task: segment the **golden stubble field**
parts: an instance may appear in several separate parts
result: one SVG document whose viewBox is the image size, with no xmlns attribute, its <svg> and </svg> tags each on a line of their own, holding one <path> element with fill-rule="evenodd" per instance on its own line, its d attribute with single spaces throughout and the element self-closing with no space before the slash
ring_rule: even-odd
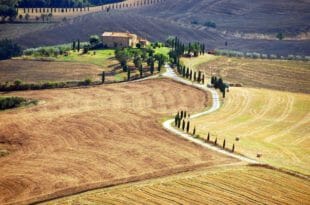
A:
<svg viewBox="0 0 310 205">
<path fill-rule="evenodd" d="M 0 158 L 0 204 L 20 204 L 34 202 L 75 193 L 85 190 L 176 173 L 214 165 L 235 163 L 236 160 L 215 153 L 183 140 L 163 130 L 160 122 L 168 115 L 174 114 L 182 108 L 195 113 L 208 105 L 209 101 L 206 94 L 202 91 L 167 80 L 148 80 L 143 82 L 108 85 L 85 88 L 47 90 L 10 93 L 14 95 L 38 99 L 40 103 L 36 106 L 7 111 L 0 113 L 0 149 L 9 149 L 10 155 Z"/>
<path fill-rule="evenodd" d="M 310 62 L 299 61 L 258 59 L 236 58 L 208 55 L 206 55 L 191 59 L 187 58 L 183 58 L 182 60 L 186 66 L 205 72 L 206 76 L 210 77 L 213 74 L 220 76 L 227 82 L 234 83 L 241 83 L 246 87 L 264 88 L 285 91 L 306 93 L 310 94 L 310 71 L 309 73 L 310 66 Z"/>
<path fill-rule="evenodd" d="M 207 204 L 242 204 L 246 205 L 251 204 L 309 204 L 309 198 L 310 182 L 293 176 L 270 169 L 262 167 L 250 166 L 227 166 L 225 167 L 214 167 L 201 170 L 188 172 L 166 177 L 112 187 L 110 188 L 100 189 L 48 202 L 43 204 L 50 205 L 85 204 L 186 204 L 196 205 Z"/>
<path fill-rule="evenodd" d="M 227 146 L 236 145 L 236 151 L 255 159 L 258 153 L 262 155 L 258 160 L 270 164 L 274 166 L 296 171 L 308 175 L 310 174 L 310 154 L 309 150 L 310 142 L 310 96 L 306 94 L 277 91 L 266 89 L 244 88 L 231 88 L 219 111 L 206 116 L 200 117 L 191 122 L 197 127 L 198 133 L 204 138 L 210 131 L 212 142 L 217 138 L 219 144 L 226 138 Z"/>
</svg>

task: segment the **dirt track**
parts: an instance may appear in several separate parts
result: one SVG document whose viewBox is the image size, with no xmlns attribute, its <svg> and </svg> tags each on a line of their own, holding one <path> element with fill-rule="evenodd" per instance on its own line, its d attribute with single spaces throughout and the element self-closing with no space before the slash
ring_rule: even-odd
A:
<svg viewBox="0 0 310 205">
<path fill-rule="evenodd" d="M 167 80 L 149 80 L 144 82 L 104 86 L 81 89 L 66 89 L 43 91 L 19 92 L 19 96 L 41 99 L 41 104 L 35 107 L 27 108 L 4 112 L 0 114 L 0 146 L 10 150 L 10 155 L 0 158 L 0 173 L 0 204 L 17 202 L 27 203 L 74 193 L 92 188 L 132 181 L 170 174 L 199 167 L 236 162 L 233 159 L 211 152 L 172 135 L 162 129 L 160 121 L 163 117 L 176 112 L 180 109 L 190 109 L 191 112 L 198 111 L 205 107 L 208 102 L 207 96 L 201 91 Z"/>
</svg>

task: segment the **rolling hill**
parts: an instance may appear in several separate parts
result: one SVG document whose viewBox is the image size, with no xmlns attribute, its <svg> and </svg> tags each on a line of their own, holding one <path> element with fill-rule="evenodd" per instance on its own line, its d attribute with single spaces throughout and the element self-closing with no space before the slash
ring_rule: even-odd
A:
<svg viewBox="0 0 310 205">
<path fill-rule="evenodd" d="M 201 41 L 206 43 L 208 49 L 219 48 L 247 51 L 252 51 L 278 54 L 283 55 L 293 54 L 310 55 L 309 27 L 308 23 L 310 18 L 310 9 L 307 1 L 297 1 L 281 0 L 274 2 L 270 2 L 265 0 L 261 1 L 250 2 L 243 0 L 234 2 L 227 0 L 216 1 L 212 0 L 191 0 L 187 1 L 183 0 L 166 0 L 165 2 L 140 8 L 107 12 L 101 12 L 93 13 L 71 19 L 67 22 L 64 22 L 47 27 L 43 27 L 40 31 L 29 32 L 16 38 L 17 42 L 26 47 L 69 42 L 75 39 L 87 40 L 89 35 L 94 34 L 100 34 L 104 31 L 112 30 L 115 31 L 128 31 L 136 33 L 151 40 L 164 40 L 170 35 L 174 35 L 178 36 L 185 41 Z M 217 29 L 211 29 L 203 25 L 208 21 L 213 21 L 217 24 Z M 283 41 L 279 41 L 275 37 L 278 32 L 282 32 L 287 38 Z M 228 46 L 224 45 L 227 40 Z"/>
</svg>

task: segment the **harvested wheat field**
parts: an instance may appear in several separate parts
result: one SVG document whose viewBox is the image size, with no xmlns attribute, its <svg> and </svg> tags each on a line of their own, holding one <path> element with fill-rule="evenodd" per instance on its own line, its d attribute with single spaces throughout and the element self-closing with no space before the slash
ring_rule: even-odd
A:
<svg viewBox="0 0 310 205">
<path fill-rule="evenodd" d="M 270 60 L 238 58 L 220 57 L 209 55 L 205 55 L 200 57 L 191 59 L 184 59 L 183 62 L 188 66 L 205 72 L 207 77 L 212 73 L 223 77 L 224 80 L 231 83 L 241 83 L 247 87 L 256 87 L 295 92 L 310 93 L 310 71 L 309 73 L 310 66 L 310 62 L 281 60 Z"/>
<path fill-rule="evenodd" d="M 18 92 L 10 94 L 23 97 L 39 99 L 39 105 L 31 107 L 1 112 L 0 117 L 0 149 L 5 147 L 11 154 L 0 158 L 0 204 L 19 204 L 30 203 L 67 195 L 91 189 L 177 173 L 202 167 L 234 163 L 238 161 L 207 150 L 199 146 L 186 141 L 163 130 L 160 122 L 163 118 L 175 113 L 181 109 L 187 109 L 195 113 L 208 105 L 209 101 L 206 94 L 202 91 L 168 80 L 163 79 L 84 88 Z"/>
<path fill-rule="evenodd" d="M 207 170 L 195 171 L 175 175 L 158 179 L 148 180 L 142 182 L 134 183 L 97 190 L 45 203 L 58 205 L 71 204 L 192 204 L 247 204 L 305 204 L 309 204 L 310 186 L 310 181 L 270 169 L 261 167 L 243 166 L 229 166 L 225 167 L 211 168 Z"/>
<path fill-rule="evenodd" d="M 257 154 L 261 154 L 260 161 L 271 164 L 271 165 L 296 171 L 308 175 L 310 174 L 310 152 L 309 148 L 310 144 L 310 96 L 305 94 L 276 91 L 264 89 L 244 88 L 232 88 L 223 102 L 222 108 L 218 111 L 209 115 L 198 118 L 191 122 L 196 125 L 198 133 L 205 138 L 210 131 L 211 135 L 211 140 L 214 141 L 216 137 L 218 142 L 221 145 L 226 138 L 226 146 L 231 147 L 233 142 L 236 146 L 236 151 L 252 158 L 256 158 Z M 239 141 L 235 140 L 239 137 Z"/>
<path fill-rule="evenodd" d="M 100 79 L 100 75 L 102 71 L 100 67 L 95 65 L 71 62 L 49 62 L 45 61 L 25 60 L 5 60 L 0 62 L 0 83 L 10 82 L 14 82 L 16 80 L 22 80 L 23 82 L 32 83 L 51 81 L 64 81 L 83 80 L 89 78 L 96 80 Z"/>
</svg>

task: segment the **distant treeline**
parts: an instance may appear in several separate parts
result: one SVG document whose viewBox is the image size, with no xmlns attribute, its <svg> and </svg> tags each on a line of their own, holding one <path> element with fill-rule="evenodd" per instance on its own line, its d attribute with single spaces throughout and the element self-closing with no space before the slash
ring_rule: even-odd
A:
<svg viewBox="0 0 310 205">
<path fill-rule="evenodd" d="M 112 3 L 116 3 L 124 1 L 125 0 L 21 0 L 18 5 L 19 7 L 24 8 L 33 8 L 51 7 L 56 8 L 54 7 L 64 8 L 69 7 L 77 7 L 94 6 Z"/>
</svg>

